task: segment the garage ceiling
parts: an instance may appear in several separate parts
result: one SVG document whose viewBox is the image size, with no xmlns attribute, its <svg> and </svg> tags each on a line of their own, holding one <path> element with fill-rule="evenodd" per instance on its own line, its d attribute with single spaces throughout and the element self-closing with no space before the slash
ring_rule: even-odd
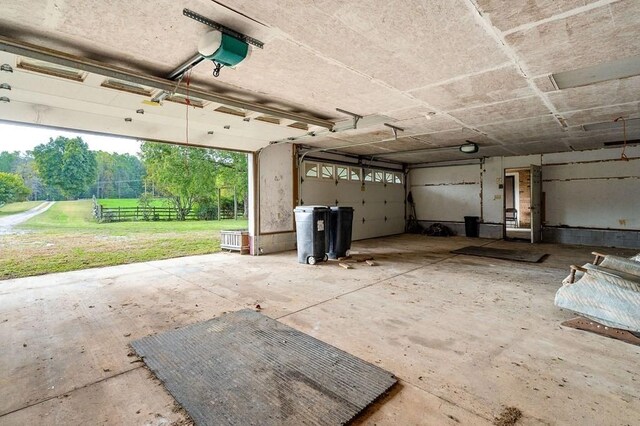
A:
<svg viewBox="0 0 640 426">
<path fill-rule="evenodd" d="M 582 125 L 612 121 L 615 117 L 640 118 L 640 69 L 633 68 L 640 56 L 640 3 L 636 0 L 514 0 L 507 3 L 499 0 L 405 0 L 344 2 L 336 0 L 298 1 L 201 0 L 137 2 L 118 0 L 88 3 L 78 0 L 5 0 L 0 17 L 0 35 L 162 78 L 194 54 L 198 40 L 209 28 L 182 15 L 185 7 L 263 41 L 265 45 L 236 69 L 224 69 L 219 78 L 211 77 L 212 65 L 208 60 L 195 67 L 190 80 L 193 87 L 335 122 L 349 118 L 335 110 L 339 108 L 377 119 L 352 131 L 328 133 L 315 126 L 292 126 L 294 120 L 280 120 L 276 124 L 254 120 L 261 115 L 241 110 L 242 116 L 216 111 L 222 105 L 206 101 L 193 115 L 191 143 L 254 151 L 274 140 L 293 138 L 308 146 L 411 163 L 470 158 L 452 148 L 470 139 L 482 147 L 477 155 L 515 155 L 599 148 L 606 142 L 622 140 L 622 127 L 585 131 Z M 0 119 L 33 122 L 184 143 L 184 105 L 165 103 L 135 117 L 143 96 L 103 87 L 104 77 L 89 74 L 83 83 L 21 71 L 9 77 L 0 72 L 0 79 L 14 78 L 16 102 L 0 105 Z M 558 90 L 551 75 L 604 64 L 604 81 Z M 640 139 L 640 127 L 629 126 L 627 139 Z M 404 128 L 396 140 L 385 122 Z M 17 64 L 22 58 L 4 53 L 2 59 Z M 625 67 L 624 79 L 606 71 Z M 138 119 L 124 123 L 124 116 Z M 316 137 L 305 136 L 315 130 Z"/>
</svg>

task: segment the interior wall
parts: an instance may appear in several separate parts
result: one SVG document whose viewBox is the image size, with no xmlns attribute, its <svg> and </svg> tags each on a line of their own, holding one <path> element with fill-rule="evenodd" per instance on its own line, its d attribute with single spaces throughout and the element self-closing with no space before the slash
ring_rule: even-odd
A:
<svg viewBox="0 0 640 426">
<path fill-rule="evenodd" d="M 504 169 L 526 167 L 532 164 L 542 165 L 543 190 L 545 202 L 543 241 L 635 248 L 640 246 L 640 159 L 640 146 L 629 146 L 625 152 L 630 161 L 620 161 L 621 148 L 605 148 L 597 150 L 513 157 L 491 157 L 485 159 L 481 167 L 466 165 L 412 169 L 409 174 L 419 220 L 428 223 L 433 221 L 450 222 L 459 229 L 465 215 L 471 213 L 481 216 L 480 237 L 502 238 L 503 208 L 503 192 L 502 185 Z M 520 183 L 520 193 L 525 190 Z"/>
<path fill-rule="evenodd" d="M 252 239 L 252 254 L 263 254 L 295 249 L 295 228 L 293 211 L 296 200 L 295 185 L 297 170 L 295 166 L 295 148 L 292 144 L 269 145 L 256 155 L 257 159 L 258 228 L 257 233 Z"/>
<path fill-rule="evenodd" d="M 439 167 L 415 169 L 410 172 L 411 178 L 411 184 L 410 188 L 416 207 L 416 213 L 418 220 L 436 222 L 457 222 L 464 221 L 464 216 L 481 216 L 480 198 L 481 194 L 481 169 L 479 164 L 450 167 Z"/>
</svg>

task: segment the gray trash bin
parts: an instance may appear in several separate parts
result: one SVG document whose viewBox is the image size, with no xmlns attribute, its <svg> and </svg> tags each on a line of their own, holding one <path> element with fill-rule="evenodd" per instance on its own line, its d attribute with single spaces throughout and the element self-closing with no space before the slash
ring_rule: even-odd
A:
<svg viewBox="0 0 640 426">
<path fill-rule="evenodd" d="M 305 264 L 308 263 L 313 265 L 318 262 L 327 260 L 328 238 L 327 232 L 328 222 L 328 215 L 329 209 L 325 206 L 299 206 L 294 209 L 296 225 L 298 261 Z"/>
<path fill-rule="evenodd" d="M 331 259 L 335 259 L 346 256 L 351 247 L 352 231 L 353 214 L 354 208 L 350 207 L 335 206 L 330 208 L 329 219 L 329 242 L 328 257 Z"/>
</svg>

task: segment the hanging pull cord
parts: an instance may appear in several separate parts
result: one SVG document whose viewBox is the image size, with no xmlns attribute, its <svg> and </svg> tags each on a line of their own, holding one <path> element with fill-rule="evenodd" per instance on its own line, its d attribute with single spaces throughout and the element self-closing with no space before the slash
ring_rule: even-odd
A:
<svg viewBox="0 0 640 426">
<path fill-rule="evenodd" d="M 623 126 L 623 147 L 620 160 L 626 161 L 630 161 L 629 160 L 625 153 L 627 145 L 626 126 L 626 122 L 625 118 L 621 116 L 615 119 L 614 122 L 619 122 L 617 121 L 622 120 Z"/>
</svg>

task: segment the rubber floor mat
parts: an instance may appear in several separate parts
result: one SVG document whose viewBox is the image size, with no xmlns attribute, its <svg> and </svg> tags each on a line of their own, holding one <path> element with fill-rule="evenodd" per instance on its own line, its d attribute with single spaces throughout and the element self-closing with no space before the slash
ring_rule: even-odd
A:
<svg viewBox="0 0 640 426">
<path fill-rule="evenodd" d="M 335 425 L 347 423 L 398 381 L 393 374 L 266 316 L 251 310 L 241 310 L 206 321 L 156 335 L 146 337 L 132 343 L 133 348 L 198 425 Z"/>
<path fill-rule="evenodd" d="M 463 248 L 451 251 L 451 253 L 475 256 L 495 258 L 506 260 L 518 261 L 536 263 L 541 261 L 547 255 L 543 253 L 532 253 L 527 251 L 517 250 L 502 249 L 479 246 L 468 246 Z"/>
</svg>

